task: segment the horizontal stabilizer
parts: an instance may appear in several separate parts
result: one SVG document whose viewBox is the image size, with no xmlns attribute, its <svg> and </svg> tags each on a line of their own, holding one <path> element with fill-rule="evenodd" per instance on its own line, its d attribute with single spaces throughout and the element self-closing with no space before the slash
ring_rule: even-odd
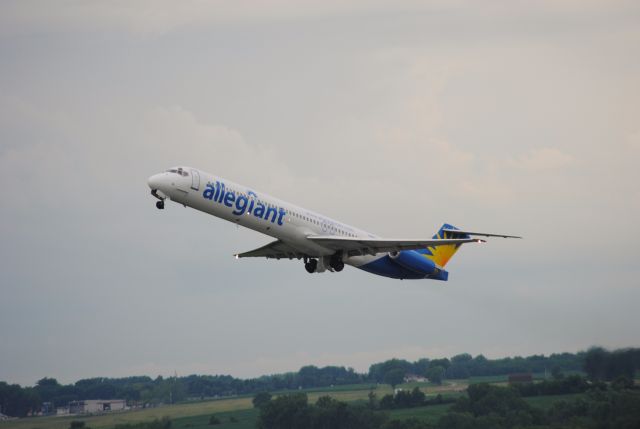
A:
<svg viewBox="0 0 640 429">
<path fill-rule="evenodd" d="M 521 239 L 524 237 L 519 236 L 515 236 L 502 234 L 482 233 L 478 232 L 464 231 L 455 229 L 443 228 L 442 231 L 458 235 L 478 236 L 491 237 L 514 238 Z"/>
</svg>

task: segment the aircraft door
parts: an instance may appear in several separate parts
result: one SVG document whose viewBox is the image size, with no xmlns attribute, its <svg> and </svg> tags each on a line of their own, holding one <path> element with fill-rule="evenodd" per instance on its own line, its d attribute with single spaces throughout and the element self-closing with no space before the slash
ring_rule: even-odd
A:
<svg viewBox="0 0 640 429">
<path fill-rule="evenodd" d="M 191 189 L 198 191 L 199 190 L 200 180 L 199 172 L 196 170 L 191 170 L 192 182 Z"/>
</svg>

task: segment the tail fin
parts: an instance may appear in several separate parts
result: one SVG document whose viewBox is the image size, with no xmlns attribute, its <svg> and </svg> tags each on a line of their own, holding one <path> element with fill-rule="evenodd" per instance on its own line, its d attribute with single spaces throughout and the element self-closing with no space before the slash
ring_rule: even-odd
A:
<svg viewBox="0 0 640 429">
<path fill-rule="evenodd" d="M 461 244 L 452 244 L 426 248 L 418 251 L 419 252 L 442 268 L 444 268 L 448 262 L 458 250 Z M 445 223 L 433 237 L 435 239 L 460 238 L 470 238 L 470 236 L 463 232 L 459 233 L 454 232 L 450 230 L 459 230 L 455 227 Z"/>
</svg>

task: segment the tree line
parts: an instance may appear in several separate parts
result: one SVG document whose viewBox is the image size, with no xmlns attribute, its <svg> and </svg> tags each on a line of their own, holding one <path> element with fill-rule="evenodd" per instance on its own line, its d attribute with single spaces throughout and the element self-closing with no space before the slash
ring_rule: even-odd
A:
<svg viewBox="0 0 640 429">
<path fill-rule="evenodd" d="M 450 358 L 434 359 L 430 360 L 425 358 L 412 362 L 401 359 L 393 359 L 371 365 L 368 374 L 369 378 L 381 383 L 390 378 L 389 373 L 394 370 L 398 371 L 402 374 L 413 374 L 426 376 L 436 382 L 446 379 L 464 379 L 477 376 L 489 376 L 506 375 L 516 373 L 540 373 L 556 371 L 564 372 L 583 371 L 585 359 L 588 352 L 552 354 L 550 356 L 536 355 L 525 357 L 509 357 L 497 359 L 489 359 L 482 355 L 472 356 L 466 353 L 456 355 Z"/>
<path fill-rule="evenodd" d="M 632 378 L 640 364 L 640 349 L 626 349 L 611 351 L 600 348 L 593 348 L 585 352 L 492 359 L 479 355 L 474 357 L 465 353 L 448 358 L 436 359 L 423 358 L 413 362 L 401 359 L 392 359 L 371 365 L 367 373 L 358 373 L 351 368 L 337 366 L 317 367 L 312 365 L 303 367 L 298 372 L 270 375 L 249 379 L 241 379 L 226 375 L 191 375 L 183 377 L 155 377 L 142 376 L 119 378 L 93 378 L 80 380 L 73 384 L 63 385 L 53 378 L 42 378 L 32 388 L 0 382 L 0 412 L 7 415 L 21 417 L 40 410 L 45 401 L 56 407 L 66 406 L 70 401 L 90 399 L 124 399 L 130 404 L 150 405 L 216 397 L 252 394 L 263 391 L 282 391 L 367 383 L 383 383 L 395 386 L 401 384 L 406 376 L 415 375 L 426 377 L 436 384 L 445 379 L 460 379 L 475 376 L 503 375 L 522 372 L 540 373 L 544 372 L 559 373 L 584 371 L 593 380 L 613 380 L 621 376 Z"/>
<path fill-rule="evenodd" d="M 42 378 L 32 387 L 23 387 L 19 385 L 0 382 L 0 412 L 9 416 L 24 417 L 30 413 L 40 411 L 44 403 L 50 403 L 52 407 L 65 407 L 72 401 L 98 399 L 125 399 L 130 406 L 135 404 L 143 406 L 180 402 L 191 400 L 249 394 L 265 390 L 276 391 L 296 390 L 302 388 L 328 387 L 334 385 L 357 384 L 366 382 L 366 375 L 357 373 L 351 368 L 332 366 L 320 368 L 313 366 L 304 366 L 298 372 L 270 375 L 252 379 L 241 379 L 226 375 L 192 375 L 181 377 L 156 377 L 140 376 L 120 378 L 106 378 L 100 377 L 80 380 L 73 384 L 62 385 L 54 378 Z"/>
<path fill-rule="evenodd" d="M 314 404 L 310 404 L 305 393 L 298 393 L 279 396 L 275 399 L 265 396 L 254 403 L 260 412 L 257 424 L 258 429 L 468 429 L 582 428 L 586 429 L 615 428 L 637 428 L 640 424 L 640 391 L 632 385 L 608 384 L 600 382 L 588 383 L 581 376 L 573 375 L 569 381 L 558 379 L 548 382 L 557 393 L 585 393 L 574 399 L 558 401 L 546 411 L 532 406 L 524 400 L 519 388 L 480 384 L 469 385 L 465 396 L 458 398 L 442 417 L 435 423 L 426 422 L 418 418 L 391 419 L 387 410 L 433 405 L 438 402 L 425 402 L 424 394 L 416 387 L 410 392 L 401 392 L 386 396 L 378 404 L 370 399 L 369 404 L 349 404 L 327 397 L 322 397 Z M 391 408 L 383 405 L 388 397 L 393 402 Z"/>
</svg>

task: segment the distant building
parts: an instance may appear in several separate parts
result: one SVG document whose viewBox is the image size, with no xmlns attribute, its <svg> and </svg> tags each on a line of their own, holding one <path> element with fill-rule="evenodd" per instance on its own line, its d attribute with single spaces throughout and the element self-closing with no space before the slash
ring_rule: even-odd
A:
<svg viewBox="0 0 640 429">
<path fill-rule="evenodd" d="M 46 416 L 47 415 L 51 415 L 55 414 L 56 411 L 53 403 L 51 402 L 43 402 L 42 405 L 41 410 L 41 414 Z"/>
<path fill-rule="evenodd" d="M 17 418 L 15 417 L 11 417 L 4 414 L 0 413 L 0 421 L 17 420 Z"/>
<path fill-rule="evenodd" d="M 99 413 L 113 411 L 124 410 L 126 406 L 125 400 L 115 399 L 110 400 L 89 400 L 73 401 L 69 403 L 69 414 L 76 414 Z"/>
<path fill-rule="evenodd" d="M 414 374 L 407 374 L 404 378 L 404 382 L 406 383 L 415 382 L 428 382 L 427 378 Z"/>
<path fill-rule="evenodd" d="M 508 381 L 510 385 L 515 384 L 528 383 L 532 383 L 533 381 L 533 377 L 531 373 L 513 373 L 515 374 L 510 374 L 508 377 Z"/>
</svg>

